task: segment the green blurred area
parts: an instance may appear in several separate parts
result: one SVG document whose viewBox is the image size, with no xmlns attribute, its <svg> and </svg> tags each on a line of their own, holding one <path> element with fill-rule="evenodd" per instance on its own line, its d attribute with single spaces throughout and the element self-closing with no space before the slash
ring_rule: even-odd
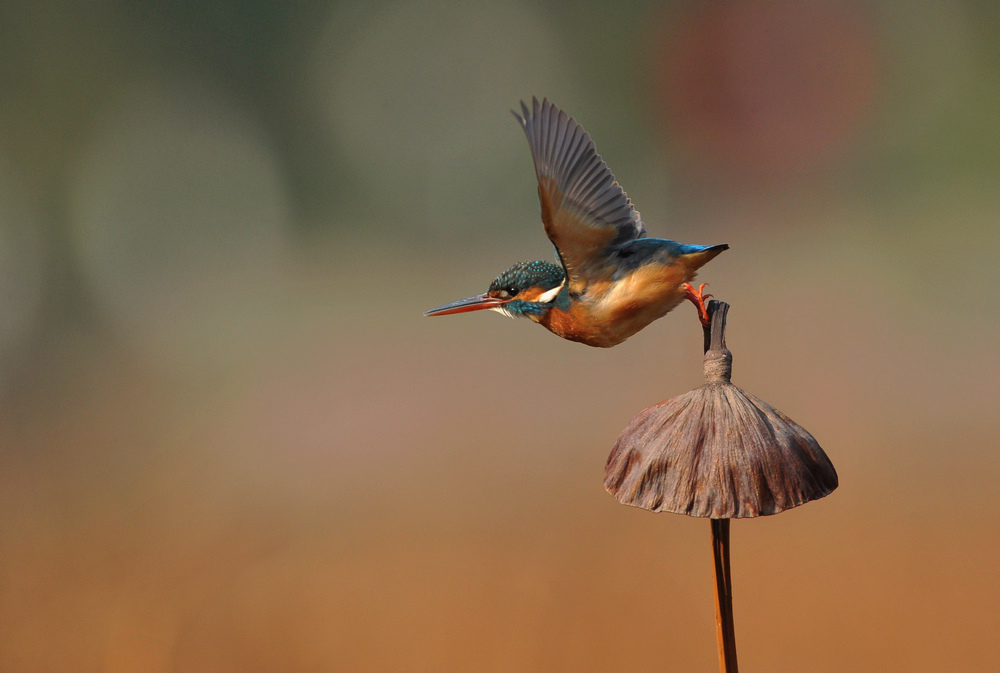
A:
<svg viewBox="0 0 1000 673">
<path fill-rule="evenodd" d="M 651 236 L 732 245 L 699 278 L 729 304 L 735 382 L 788 414 L 815 434 L 840 472 L 841 487 L 828 498 L 780 516 L 733 524 L 736 631 L 746 671 L 993 671 L 1000 665 L 992 640 L 1000 624 L 1000 422 L 1000 277 L 994 255 L 1000 244 L 1000 4 L 993 2 L 726 3 L 382 2 L 133 1 L 0 3 L 0 671 L 660 671 L 715 670 L 708 523 L 623 508 L 603 491 L 601 467 L 619 432 L 639 409 L 700 385 L 702 332 L 686 304 L 614 350 L 591 349 L 490 313 L 425 320 L 423 310 L 480 291 L 514 260 L 552 258 L 541 227 L 528 146 L 508 110 L 533 95 L 547 96 L 581 121 L 641 212 Z"/>
</svg>

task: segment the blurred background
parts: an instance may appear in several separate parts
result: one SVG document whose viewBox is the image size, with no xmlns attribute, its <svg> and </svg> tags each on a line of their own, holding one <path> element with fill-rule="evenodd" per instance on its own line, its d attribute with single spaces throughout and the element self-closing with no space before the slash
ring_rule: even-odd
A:
<svg viewBox="0 0 1000 673">
<path fill-rule="evenodd" d="M 709 523 L 621 507 L 602 488 L 603 464 L 620 431 L 639 410 L 701 383 L 701 330 L 688 304 L 611 351 L 565 342 L 536 326 L 487 313 L 425 320 L 424 309 L 480 292 L 513 261 L 552 258 L 541 227 L 528 144 L 508 110 L 533 95 L 549 97 L 584 124 L 656 237 L 733 246 L 700 274 L 729 312 L 735 382 L 790 415 L 815 435 L 838 468 L 842 486 L 826 499 L 775 517 L 733 523 L 733 564 L 738 655 L 746 671 L 997 671 L 1000 621 L 1000 338 L 1000 189 L 1000 2 L 618 2 L 491 1 L 49 0 L 0 6 L 0 671 L 568 671 L 716 671 Z"/>
</svg>

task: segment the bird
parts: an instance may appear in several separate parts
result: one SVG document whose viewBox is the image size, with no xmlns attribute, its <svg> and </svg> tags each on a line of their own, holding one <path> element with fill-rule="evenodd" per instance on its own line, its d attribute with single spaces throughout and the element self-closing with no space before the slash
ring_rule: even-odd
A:
<svg viewBox="0 0 1000 673">
<path fill-rule="evenodd" d="M 521 113 L 511 110 L 526 134 L 535 168 L 544 230 L 556 250 L 557 263 L 545 261 L 518 262 L 497 276 L 485 293 L 445 304 L 426 312 L 425 316 L 440 316 L 490 309 L 510 317 L 529 319 L 565 339 L 596 347 L 610 347 L 620 344 L 689 298 L 696 306 L 703 325 L 710 324 L 704 301 L 713 295 L 704 293 L 705 283 L 696 289 L 690 283 L 702 266 L 730 247 L 726 244 L 694 245 L 646 236 L 646 228 L 631 201 L 597 151 L 592 138 L 578 122 L 548 100 L 533 98 L 531 108 L 521 100 Z"/>
</svg>

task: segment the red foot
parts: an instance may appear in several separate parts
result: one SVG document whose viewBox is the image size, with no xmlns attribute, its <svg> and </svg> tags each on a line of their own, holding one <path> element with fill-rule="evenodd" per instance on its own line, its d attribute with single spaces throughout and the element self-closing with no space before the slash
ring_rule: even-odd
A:
<svg viewBox="0 0 1000 673">
<path fill-rule="evenodd" d="M 710 326 L 710 319 L 707 313 L 705 302 L 714 295 L 703 293 L 704 288 L 709 284 L 703 283 L 696 289 L 689 283 L 684 283 L 682 287 L 685 289 L 685 298 L 691 301 L 695 306 L 698 312 L 700 320 L 705 327 Z"/>
</svg>

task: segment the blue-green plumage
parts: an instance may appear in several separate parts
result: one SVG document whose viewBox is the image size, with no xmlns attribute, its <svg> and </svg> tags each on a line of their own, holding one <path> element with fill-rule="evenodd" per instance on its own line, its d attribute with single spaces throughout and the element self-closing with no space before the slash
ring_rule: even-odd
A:
<svg viewBox="0 0 1000 673">
<path fill-rule="evenodd" d="M 497 310 L 512 317 L 531 316 L 540 316 L 558 304 L 568 308 L 569 300 L 568 292 L 558 292 L 554 298 L 544 301 L 535 301 L 526 298 L 529 289 L 541 290 L 532 294 L 532 298 L 544 297 L 546 293 L 564 285 L 565 273 L 561 266 L 541 260 L 517 263 L 499 275 L 491 284 L 487 296 L 510 300 Z"/>
<path fill-rule="evenodd" d="M 489 290 L 491 292 L 499 292 L 513 289 L 520 291 L 530 287 L 537 286 L 547 291 L 558 286 L 565 280 L 565 272 L 560 266 L 550 262 L 543 261 L 518 262 L 497 277 L 491 284 Z"/>
</svg>

